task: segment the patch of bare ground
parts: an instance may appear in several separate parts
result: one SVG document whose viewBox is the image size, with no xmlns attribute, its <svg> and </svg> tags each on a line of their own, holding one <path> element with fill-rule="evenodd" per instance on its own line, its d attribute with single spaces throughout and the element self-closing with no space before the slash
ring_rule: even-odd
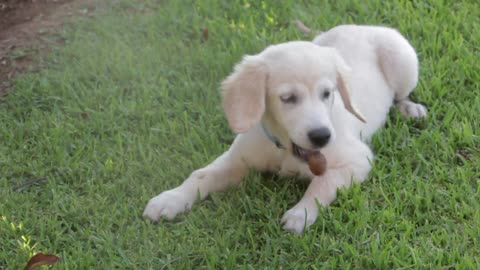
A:
<svg viewBox="0 0 480 270">
<path fill-rule="evenodd" d="M 5 94 L 7 89 L 11 86 L 10 82 L 14 77 L 23 72 L 28 71 L 35 70 L 35 63 L 32 59 L 49 50 L 52 43 L 47 42 L 49 36 L 51 36 L 59 30 L 67 19 L 73 16 L 83 16 L 91 14 L 95 9 L 94 0 L 0 0 L 0 96 Z M 58 40 L 57 44 L 62 41 Z"/>
</svg>

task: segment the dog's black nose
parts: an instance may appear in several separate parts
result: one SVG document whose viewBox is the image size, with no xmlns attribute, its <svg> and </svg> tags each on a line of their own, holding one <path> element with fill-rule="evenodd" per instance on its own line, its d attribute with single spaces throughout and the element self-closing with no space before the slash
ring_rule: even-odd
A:
<svg viewBox="0 0 480 270">
<path fill-rule="evenodd" d="M 316 147 L 321 147 L 325 146 L 328 142 L 331 136 L 331 133 L 329 129 L 324 127 L 323 128 L 315 129 L 308 132 L 308 136 L 313 145 L 318 146 Z"/>
</svg>

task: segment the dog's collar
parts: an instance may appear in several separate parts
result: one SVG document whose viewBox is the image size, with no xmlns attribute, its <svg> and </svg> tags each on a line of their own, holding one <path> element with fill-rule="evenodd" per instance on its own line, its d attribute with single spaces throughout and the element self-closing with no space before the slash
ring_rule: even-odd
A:
<svg viewBox="0 0 480 270">
<path fill-rule="evenodd" d="M 280 149 L 286 149 L 281 143 L 279 139 L 272 134 L 266 127 L 262 122 L 261 125 L 261 126 L 265 134 L 270 141 L 275 144 L 276 147 Z"/>
</svg>

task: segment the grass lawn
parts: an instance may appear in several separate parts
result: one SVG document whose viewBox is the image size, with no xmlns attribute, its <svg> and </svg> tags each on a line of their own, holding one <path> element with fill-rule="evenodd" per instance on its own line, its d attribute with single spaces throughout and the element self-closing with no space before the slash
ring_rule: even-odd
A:
<svg viewBox="0 0 480 270">
<path fill-rule="evenodd" d="M 478 1 L 283 1 L 276 4 L 271 1 L 222 1 L 208 0 L 186 1 L 149 1 L 119 0 L 105 6 L 90 20 L 73 20 L 62 34 L 66 46 L 55 50 L 43 61 L 41 73 L 20 76 L 0 107 L 0 269 L 22 269 L 29 257 L 38 252 L 58 254 L 62 259 L 53 269 L 420 269 L 480 269 L 480 5 Z M 420 82 L 413 98 L 430 108 L 427 121 L 407 120 L 393 109 L 386 127 L 375 136 L 372 144 L 376 157 L 373 170 L 365 183 L 340 192 L 338 199 L 329 207 L 322 210 L 316 223 L 301 236 L 284 232 L 279 223 L 282 214 L 300 199 L 306 186 L 295 180 L 252 172 L 240 186 L 212 196 L 175 221 L 152 224 L 141 217 L 148 199 L 164 190 L 178 186 L 194 169 L 204 166 L 225 150 L 234 138 L 220 107 L 219 83 L 243 55 L 257 53 L 269 44 L 299 39 L 312 39 L 297 30 L 292 21 L 298 18 L 313 29 L 324 30 L 342 23 L 381 24 L 397 27 L 417 49 L 421 65 Z M 208 28 L 208 41 L 202 38 L 203 28 Z"/>
</svg>

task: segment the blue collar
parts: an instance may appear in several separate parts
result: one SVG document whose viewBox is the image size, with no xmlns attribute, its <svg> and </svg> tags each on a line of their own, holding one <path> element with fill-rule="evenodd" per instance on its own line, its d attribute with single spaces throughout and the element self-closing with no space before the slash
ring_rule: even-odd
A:
<svg viewBox="0 0 480 270">
<path fill-rule="evenodd" d="M 275 144 L 277 148 L 282 149 L 287 149 L 281 144 L 280 140 L 271 133 L 270 132 L 265 126 L 262 122 L 261 125 L 261 126 L 265 134 L 270 141 Z"/>
</svg>

